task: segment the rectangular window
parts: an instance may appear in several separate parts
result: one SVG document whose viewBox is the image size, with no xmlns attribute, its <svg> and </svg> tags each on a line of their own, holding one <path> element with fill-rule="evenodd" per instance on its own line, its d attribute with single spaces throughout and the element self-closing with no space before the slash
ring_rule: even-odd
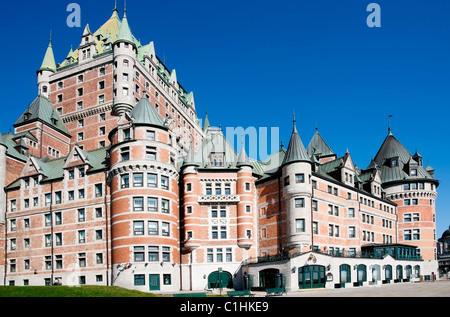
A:
<svg viewBox="0 0 450 317">
<path fill-rule="evenodd" d="M 296 232 L 305 232 L 305 219 L 296 219 Z"/>
<path fill-rule="evenodd" d="M 143 187 L 143 174 L 141 173 L 134 173 L 133 176 L 133 186 L 136 187 Z"/>
<path fill-rule="evenodd" d="M 169 178 L 164 176 L 161 176 L 161 188 L 167 190 L 169 190 Z"/>
<path fill-rule="evenodd" d="M 148 224 L 148 234 L 151 235 L 158 235 L 159 233 L 159 226 L 157 221 L 149 221 Z"/>
<path fill-rule="evenodd" d="M 121 176 L 121 188 L 129 188 L 129 174 L 125 174 Z"/>
<path fill-rule="evenodd" d="M 153 174 L 148 174 L 147 177 L 147 186 L 151 188 L 156 188 L 157 186 L 157 175 Z"/>
<path fill-rule="evenodd" d="M 158 207 L 157 209 L 158 202 L 157 198 L 148 197 L 148 211 L 155 212 L 157 212 Z"/>
<path fill-rule="evenodd" d="M 134 221 L 133 224 L 133 229 L 134 235 L 143 235 L 144 233 L 144 222 L 142 221 Z"/>
<path fill-rule="evenodd" d="M 304 206 L 304 198 L 298 198 L 296 199 L 295 200 L 295 207 L 298 208 L 303 208 Z"/>
<path fill-rule="evenodd" d="M 170 236 L 170 227 L 169 223 L 163 222 L 162 223 L 161 227 L 162 231 L 162 235 L 165 236 Z"/>
<path fill-rule="evenodd" d="M 169 201 L 165 199 L 162 199 L 161 202 L 161 211 L 164 213 L 168 213 L 170 212 L 170 208 Z"/>
<path fill-rule="evenodd" d="M 296 174 L 295 177 L 296 183 L 303 183 L 305 182 L 304 175 L 305 174 Z"/>
<path fill-rule="evenodd" d="M 136 211 L 143 211 L 144 198 L 142 197 L 134 197 L 133 200 L 133 210 Z"/>
</svg>

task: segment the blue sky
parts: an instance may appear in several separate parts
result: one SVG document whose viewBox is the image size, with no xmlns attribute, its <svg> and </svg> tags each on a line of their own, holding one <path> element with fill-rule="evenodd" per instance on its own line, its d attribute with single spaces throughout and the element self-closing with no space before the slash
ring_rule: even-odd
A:
<svg viewBox="0 0 450 317">
<path fill-rule="evenodd" d="M 366 23 L 368 0 L 317 0 L 313 1 L 287 0 L 229 0 L 225 1 L 203 0 L 143 1 L 127 0 L 127 14 L 132 32 L 144 44 L 154 41 L 157 55 L 165 59 L 168 69 L 176 69 L 178 79 L 187 91 L 193 91 L 199 117 L 203 118 L 207 106 L 211 124 L 224 127 L 279 127 L 282 140 L 287 147 L 292 129 L 292 113 L 295 108 L 298 131 L 306 147 L 318 125 L 320 134 L 340 157 L 348 149 L 359 167 L 365 168 L 377 152 L 387 134 L 387 115 L 392 114 L 391 125 L 394 134 L 411 153 L 417 150 L 436 171 L 436 176 L 440 181 L 437 204 L 437 238 L 450 226 L 450 204 L 448 180 L 450 176 L 447 115 L 450 103 L 450 1 L 444 0 L 414 1 L 374 1 L 381 6 L 381 28 L 369 28 Z M 1 132 L 6 133 L 37 94 L 36 71 L 42 62 L 51 28 L 55 55 L 58 63 L 64 59 L 72 45 L 77 48 L 84 27 L 88 22 L 93 32 L 111 16 L 114 0 L 87 1 L 42 0 L 30 2 L 6 2 L 0 23 L 3 33 L 1 90 L 4 110 L 0 119 Z M 81 28 L 68 28 L 66 5 L 76 1 L 81 7 Z M 119 15 L 123 16 L 123 0 L 118 0 Z"/>
</svg>

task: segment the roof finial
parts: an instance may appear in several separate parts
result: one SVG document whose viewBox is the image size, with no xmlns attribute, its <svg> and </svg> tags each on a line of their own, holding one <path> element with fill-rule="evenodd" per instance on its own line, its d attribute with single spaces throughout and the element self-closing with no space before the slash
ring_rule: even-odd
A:
<svg viewBox="0 0 450 317">
<path fill-rule="evenodd" d="M 296 122 L 295 113 L 295 109 L 293 109 L 293 121 L 295 127 Z"/>
<path fill-rule="evenodd" d="M 124 0 L 124 16 L 126 16 L 126 0 Z"/>
<path fill-rule="evenodd" d="M 115 0 L 115 3 L 113 11 L 118 11 L 117 8 L 117 0 Z"/>
<path fill-rule="evenodd" d="M 390 120 L 388 119 L 392 117 L 393 116 L 388 114 L 387 118 L 388 120 L 388 132 L 391 133 Z"/>
<path fill-rule="evenodd" d="M 316 121 L 316 126 L 315 129 L 317 133 L 318 130 L 318 125 Z"/>
<path fill-rule="evenodd" d="M 52 29 L 50 29 L 49 41 L 49 45 L 51 45 L 52 39 Z"/>
</svg>

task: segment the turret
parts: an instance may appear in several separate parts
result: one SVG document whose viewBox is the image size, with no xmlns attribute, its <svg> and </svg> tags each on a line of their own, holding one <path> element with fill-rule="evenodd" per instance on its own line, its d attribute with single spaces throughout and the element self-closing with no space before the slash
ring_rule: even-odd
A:
<svg viewBox="0 0 450 317">
<path fill-rule="evenodd" d="M 2 135 L 0 133 L 0 225 L 1 225 L 5 224 L 6 208 L 6 197 L 4 189 L 6 184 L 6 152 L 7 148 L 3 139 Z"/>
<path fill-rule="evenodd" d="M 285 202 L 287 218 L 286 237 L 286 248 L 290 250 L 297 248 L 301 251 L 302 247 L 311 245 L 311 208 L 310 210 L 311 202 L 312 188 L 310 180 L 312 171 L 312 163 L 305 149 L 297 131 L 295 117 L 294 118 L 294 126 L 292 135 L 290 141 L 282 166 L 282 177 L 283 195 Z"/>
<path fill-rule="evenodd" d="M 131 111 L 135 104 L 134 92 L 135 88 L 134 81 L 135 76 L 134 72 L 137 53 L 137 48 L 127 20 L 126 12 L 125 10 L 124 15 L 117 38 L 113 45 L 115 75 L 114 88 L 114 98 L 112 114 L 118 116 L 122 114 L 126 111 Z"/>
<path fill-rule="evenodd" d="M 146 274 L 146 272 L 164 272 L 176 277 L 178 270 L 175 266 L 179 261 L 179 246 L 178 239 L 179 235 L 178 182 L 178 162 L 177 151 L 169 143 L 169 131 L 147 98 L 143 97 L 132 111 L 123 113 L 118 119 L 118 127 L 112 130 L 109 135 L 111 144 L 110 153 L 110 169 L 108 181 L 111 189 L 112 231 L 112 261 L 117 285 L 133 279 L 131 270 L 126 273 L 120 272 L 123 263 L 132 263 L 135 274 Z"/>
<path fill-rule="evenodd" d="M 244 144 L 243 146 L 237 160 L 236 167 L 240 169 L 237 174 L 236 193 L 240 196 L 240 200 L 237 206 L 237 238 L 238 246 L 245 249 L 249 249 L 253 244 L 255 238 L 254 217 L 256 211 L 253 210 L 255 193 L 254 182 L 252 174 L 252 166 L 246 153 Z"/>
<path fill-rule="evenodd" d="M 50 92 L 50 76 L 56 72 L 56 65 L 52 45 L 51 35 L 50 37 L 49 44 L 46 51 L 41 67 L 37 71 L 38 83 L 38 94 L 49 98 Z"/>
</svg>

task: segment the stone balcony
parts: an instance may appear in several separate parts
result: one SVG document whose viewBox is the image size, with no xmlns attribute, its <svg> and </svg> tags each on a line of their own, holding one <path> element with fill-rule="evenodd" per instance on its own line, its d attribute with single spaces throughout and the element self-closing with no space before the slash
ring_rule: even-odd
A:
<svg viewBox="0 0 450 317">
<path fill-rule="evenodd" d="M 198 202 L 201 203 L 207 204 L 208 203 L 237 203 L 241 200 L 240 199 L 239 195 L 201 195 L 203 196 L 199 196 Z"/>
</svg>

